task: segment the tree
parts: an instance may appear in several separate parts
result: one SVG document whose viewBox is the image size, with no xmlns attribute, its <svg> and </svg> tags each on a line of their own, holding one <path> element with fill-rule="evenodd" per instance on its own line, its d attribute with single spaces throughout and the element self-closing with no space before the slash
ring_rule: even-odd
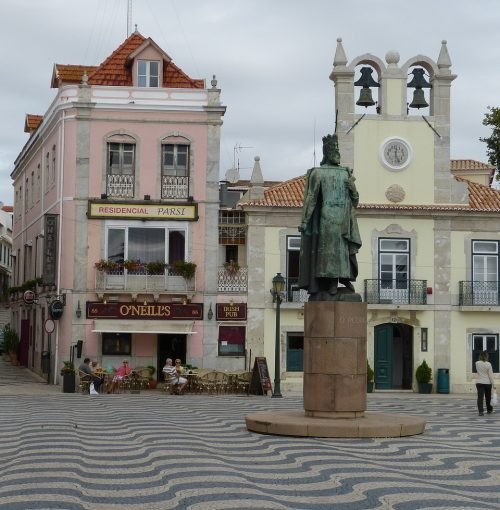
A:
<svg viewBox="0 0 500 510">
<path fill-rule="evenodd" d="M 479 140 L 486 143 L 487 149 L 487 155 L 489 163 L 497 168 L 495 179 L 500 180 L 498 172 L 500 160 L 500 108 L 487 106 L 488 113 L 486 113 L 482 123 L 484 125 L 492 128 L 492 132 L 490 137 L 485 137 L 479 138 Z"/>
</svg>

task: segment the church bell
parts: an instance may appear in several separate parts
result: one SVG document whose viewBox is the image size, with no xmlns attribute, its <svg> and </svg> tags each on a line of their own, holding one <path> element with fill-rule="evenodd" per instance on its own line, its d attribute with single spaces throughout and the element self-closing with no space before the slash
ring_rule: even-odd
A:
<svg viewBox="0 0 500 510">
<path fill-rule="evenodd" d="M 413 97 L 413 101 L 410 103 L 409 107 L 412 108 L 418 108 L 416 109 L 424 108 L 429 106 L 425 99 L 424 92 L 422 89 L 415 89 Z"/>
<path fill-rule="evenodd" d="M 357 100 L 356 105 L 366 107 L 375 105 L 370 87 L 379 87 L 380 85 L 371 76 L 373 69 L 369 67 L 364 67 L 360 69 L 361 75 L 359 79 L 353 84 L 356 86 L 360 86 L 362 87 L 358 101 Z"/>
<path fill-rule="evenodd" d="M 408 105 L 411 108 L 416 108 L 418 109 L 428 107 L 429 105 L 426 101 L 423 88 L 430 88 L 433 86 L 427 82 L 424 75 L 425 73 L 424 69 L 420 68 L 414 68 L 412 71 L 413 77 L 411 81 L 406 85 L 409 87 L 414 87 L 415 89 L 412 103 Z"/>
<path fill-rule="evenodd" d="M 374 105 L 375 103 L 372 97 L 372 92 L 370 88 L 362 88 L 360 92 L 360 95 L 358 100 L 356 103 L 356 105 L 362 106 L 366 107 Z"/>
</svg>

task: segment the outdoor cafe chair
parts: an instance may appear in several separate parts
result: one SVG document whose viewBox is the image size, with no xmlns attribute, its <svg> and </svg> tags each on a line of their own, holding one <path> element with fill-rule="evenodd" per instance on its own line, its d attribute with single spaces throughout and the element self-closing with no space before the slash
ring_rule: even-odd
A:
<svg viewBox="0 0 500 510">
<path fill-rule="evenodd" d="M 79 377 L 79 381 L 78 388 L 81 394 L 82 393 L 87 393 L 87 395 L 90 391 L 90 385 L 92 381 L 91 375 L 81 370 L 79 370 L 78 373 Z"/>
</svg>

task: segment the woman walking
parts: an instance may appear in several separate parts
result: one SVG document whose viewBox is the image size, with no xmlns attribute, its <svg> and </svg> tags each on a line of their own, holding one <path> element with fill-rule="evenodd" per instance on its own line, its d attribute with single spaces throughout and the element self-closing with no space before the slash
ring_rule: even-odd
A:
<svg viewBox="0 0 500 510">
<path fill-rule="evenodd" d="M 487 351 L 484 351 L 479 354 L 479 359 L 476 363 L 477 379 L 476 377 L 477 399 L 477 404 L 479 416 L 483 416 L 484 414 L 483 401 L 486 400 L 486 404 L 487 414 L 491 414 L 493 412 L 493 408 L 491 404 L 491 398 L 492 388 L 494 381 L 492 366 L 488 359 L 488 355 Z"/>
</svg>

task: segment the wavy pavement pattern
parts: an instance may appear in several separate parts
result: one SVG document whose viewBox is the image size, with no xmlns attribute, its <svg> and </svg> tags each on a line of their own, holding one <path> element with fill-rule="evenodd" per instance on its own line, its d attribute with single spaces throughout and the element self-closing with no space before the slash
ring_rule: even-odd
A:
<svg viewBox="0 0 500 510">
<path fill-rule="evenodd" d="M 500 509 L 500 414 L 477 418 L 472 395 L 461 399 L 417 396 L 382 398 L 370 401 L 369 410 L 426 415 L 428 423 L 425 435 L 393 439 L 324 439 L 269 436 L 250 433 L 245 429 L 244 415 L 257 410 L 302 408 L 301 398 L 270 399 L 265 397 L 132 395 L 102 395 L 96 396 L 56 394 L 52 395 L 0 395 L 0 509 L 17 510 L 37 509 L 148 510 L 188 509 L 193 510 L 256 509 L 304 510 L 355 509 Z"/>
</svg>

